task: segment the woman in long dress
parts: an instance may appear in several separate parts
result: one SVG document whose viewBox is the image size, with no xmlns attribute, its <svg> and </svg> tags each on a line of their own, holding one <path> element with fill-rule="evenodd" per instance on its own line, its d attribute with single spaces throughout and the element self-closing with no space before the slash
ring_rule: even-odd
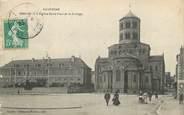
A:
<svg viewBox="0 0 184 115">
<path fill-rule="evenodd" d="M 119 106 L 118 105 L 120 104 L 119 97 L 119 90 L 117 90 L 116 93 L 115 92 L 112 102 L 113 100 L 113 105 Z"/>
</svg>

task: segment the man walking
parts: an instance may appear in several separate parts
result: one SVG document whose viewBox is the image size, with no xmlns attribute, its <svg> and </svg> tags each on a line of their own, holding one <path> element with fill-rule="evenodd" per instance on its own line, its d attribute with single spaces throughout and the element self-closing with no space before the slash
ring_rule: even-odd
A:
<svg viewBox="0 0 184 115">
<path fill-rule="evenodd" d="M 179 96 L 179 104 L 183 104 L 183 100 L 184 96 L 183 93 L 180 93 Z"/>
<path fill-rule="evenodd" d="M 109 103 L 109 101 L 111 96 L 109 92 L 107 91 L 105 94 L 104 98 L 106 102 L 107 107 Z"/>
</svg>

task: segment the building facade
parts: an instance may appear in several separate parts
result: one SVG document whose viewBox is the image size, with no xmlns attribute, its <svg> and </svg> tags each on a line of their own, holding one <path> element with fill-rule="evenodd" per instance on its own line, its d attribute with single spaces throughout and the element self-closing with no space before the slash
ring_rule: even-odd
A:
<svg viewBox="0 0 184 115">
<path fill-rule="evenodd" d="M 149 90 L 150 91 L 156 91 L 162 93 L 163 93 L 164 89 L 165 81 L 165 68 L 164 55 L 158 55 L 150 56 L 150 51 L 151 49 L 149 45 L 141 42 L 140 39 L 140 22 L 141 22 L 140 18 L 136 16 L 130 11 L 126 16 L 119 20 L 119 42 L 118 44 L 114 44 L 109 47 L 108 48 L 108 57 L 103 58 L 99 56 L 96 60 L 95 67 L 95 77 L 96 83 L 95 87 L 96 91 L 103 92 L 107 90 L 114 92 L 118 90 L 123 93 L 138 93 L 140 90 L 145 91 Z"/>
<path fill-rule="evenodd" d="M 77 57 L 73 56 L 70 58 L 64 58 L 52 59 L 48 57 L 47 59 L 40 59 L 24 60 L 16 60 L 12 61 L 0 68 L 1 80 L 4 85 L 2 86 L 4 87 L 8 87 L 20 85 L 22 86 L 23 85 L 28 81 L 32 83 L 36 86 L 51 87 L 69 86 L 72 84 L 77 84 L 82 85 L 86 87 L 90 87 L 91 83 L 91 70 L 83 60 Z"/>
<path fill-rule="evenodd" d="M 177 90 L 179 94 L 179 89 L 184 87 L 184 48 L 182 47 L 181 46 L 179 54 L 176 56 L 176 62 L 177 60 L 176 69 L 176 74 L 177 86 Z"/>
</svg>

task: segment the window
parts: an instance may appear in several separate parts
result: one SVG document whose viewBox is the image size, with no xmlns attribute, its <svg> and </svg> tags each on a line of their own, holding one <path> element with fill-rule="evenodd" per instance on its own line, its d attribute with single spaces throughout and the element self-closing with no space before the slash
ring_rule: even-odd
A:
<svg viewBox="0 0 184 115">
<path fill-rule="evenodd" d="M 152 66 L 150 66 L 150 71 L 152 71 Z"/>
<path fill-rule="evenodd" d="M 120 40 L 123 40 L 123 34 L 120 34 Z"/>
<path fill-rule="evenodd" d="M 106 76 L 104 74 L 104 83 L 106 80 Z"/>
<path fill-rule="evenodd" d="M 133 80 L 135 83 L 136 81 L 136 75 L 134 75 Z"/>
<path fill-rule="evenodd" d="M 128 39 L 130 39 L 130 33 L 129 32 L 125 34 L 125 38 Z"/>
<path fill-rule="evenodd" d="M 120 70 L 116 70 L 116 81 L 120 81 L 121 74 Z"/>
<path fill-rule="evenodd" d="M 138 37 L 137 33 L 135 31 L 133 34 L 133 39 L 137 39 Z"/>
<path fill-rule="evenodd" d="M 100 82 L 102 82 L 102 76 L 100 76 L 99 79 Z"/>
<path fill-rule="evenodd" d="M 17 64 L 16 63 L 16 67 L 19 67 L 21 65 Z"/>
<path fill-rule="evenodd" d="M 21 72 L 19 70 L 18 75 L 21 75 Z"/>
<path fill-rule="evenodd" d="M 120 30 L 123 29 L 123 23 L 120 23 Z"/>
<path fill-rule="evenodd" d="M 157 65 L 156 67 L 155 65 L 155 71 L 159 70 L 158 69 Z"/>
<path fill-rule="evenodd" d="M 133 23 L 133 28 L 137 28 L 137 23 L 138 22 L 134 21 L 133 21 L 132 25 Z"/>
<path fill-rule="evenodd" d="M 146 76 L 145 81 L 145 82 L 149 82 L 149 80 L 148 76 Z"/>
<path fill-rule="evenodd" d="M 38 64 L 38 67 L 41 67 L 41 64 Z"/>
<path fill-rule="evenodd" d="M 128 22 L 130 21 L 126 22 L 126 28 L 130 28 L 130 22 Z"/>
</svg>

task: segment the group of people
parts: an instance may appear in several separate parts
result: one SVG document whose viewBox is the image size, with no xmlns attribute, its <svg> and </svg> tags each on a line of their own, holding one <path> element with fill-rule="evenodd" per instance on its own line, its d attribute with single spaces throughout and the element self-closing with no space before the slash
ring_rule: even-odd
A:
<svg viewBox="0 0 184 115">
<path fill-rule="evenodd" d="M 139 97 L 139 101 L 140 103 L 144 103 L 147 104 L 147 98 L 149 98 L 150 103 L 152 100 L 153 93 L 151 91 L 147 92 L 144 92 L 144 93 L 141 91 L 140 90 Z M 155 99 L 158 99 L 158 93 L 156 92 L 153 94 L 155 95 Z"/>
<path fill-rule="evenodd" d="M 119 97 L 119 90 L 117 90 L 114 95 L 112 99 L 113 105 L 119 106 L 118 105 L 120 104 Z M 109 104 L 109 103 L 111 96 L 109 92 L 107 91 L 105 94 L 104 98 L 106 102 L 107 107 Z"/>
<path fill-rule="evenodd" d="M 144 94 L 141 90 L 139 93 L 139 102 L 142 103 L 147 103 L 147 99 L 148 97 L 150 102 L 151 102 L 153 94 L 154 93 L 150 92 L 144 92 Z M 117 90 L 114 95 L 112 99 L 113 105 L 119 106 L 118 105 L 120 104 L 119 97 L 119 90 Z M 111 98 L 111 93 L 110 95 L 109 91 L 107 91 L 104 96 L 105 102 L 106 100 L 106 104 L 108 107 L 109 103 L 109 102 Z M 154 94 L 155 95 L 155 99 L 158 99 L 158 94 L 156 91 Z"/>
</svg>

